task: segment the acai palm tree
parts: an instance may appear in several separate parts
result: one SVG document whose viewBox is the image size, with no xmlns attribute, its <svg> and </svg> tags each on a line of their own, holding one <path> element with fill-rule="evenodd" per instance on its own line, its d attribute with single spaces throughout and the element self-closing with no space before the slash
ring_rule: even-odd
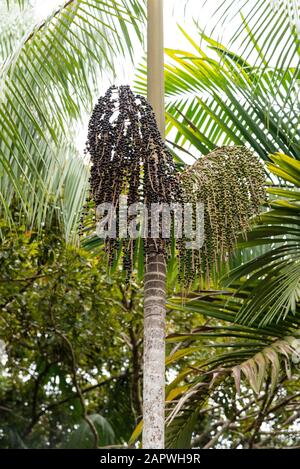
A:
<svg viewBox="0 0 300 469">
<path fill-rule="evenodd" d="M 249 227 L 249 219 L 257 212 L 264 197 L 264 177 L 262 168 L 255 156 L 244 147 L 224 147 L 211 153 L 192 166 L 180 172 L 172 161 L 171 154 L 163 142 L 164 122 L 163 20 L 163 1 L 148 0 L 148 98 L 153 107 L 154 113 L 143 96 L 135 96 L 128 87 L 110 88 L 104 96 L 100 98 L 94 109 L 89 126 L 87 150 L 92 159 L 91 182 L 91 198 L 96 205 L 96 216 L 102 204 L 112 203 L 114 210 L 120 211 L 120 196 L 127 197 L 132 204 L 144 203 L 150 214 L 152 231 L 152 204 L 189 204 L 194 208 L 199 201 L 204 205 L 203 225 L 196 219 L 195 231 L 201 232 L 204 228 L 204 242 L 193 252 L 186 247 L 191 236 L 176 241 L 179 260 L 178 265 L 178 277 L 186 287 L 205 270 L 209 279 L 211 267 L 220 259 L 226 258 L 234 247 L 238 231 L 246 232 Z M 164 448 L 164 421 L 165 357 L 166 271 L 167 259 L 172 256 L 170 249 L 171 240 L 166 240 L 162 233 L 162 222 L 158 221 L 159 234 L 156 238 L 147 233 L 143 245 L 145 253 L 144 316 L 143 426 L 143 448 Z M 129 242 L 120 235 L 120 223 L 115 222 L 114 215 L 110 212 L 108 225 L 118 225 L 117 241 L 114 230 L 105 236 L 110 265 L 115 265 L 121 253 L 123 254 L 123 268 L 130 278 L 134 265 L 134 257 L 142 258 L 141 242 L 134 239 Z M 186 227 L 186 218 L 181 224 Z"/>
<path fill-rule="evenodd" d="M 201 37 L 219 57 L 210 57 L 192 40 L 196 53 L 166 50 L 172 61 L 164 69 L 162 9 L 163 0 L 148 0 L 148 11 L 144 0 L 130 0 L 67 0 L 41 24 L 34 25 L 30 13 L 22 22 L 18 13 L 12 21 L 19 33 L 13 38 L 8 27 L 1 29 L 0 161 L 2 166 L 0 184 L 1 214 L 13 226 L 25 220 L 28 229 L 58 226 L 67 242 L 79 244 L 77 232 L 80 216 L 88 190 L 88 179 L 91 170 L 91 195 L 95 204 L 105 201 L 107 194 L 127 195 L 134 202 L 140 202 L 147 194 L 147 202 L 190 204 L 194 209 L 198 201 L 203 203 L 204 243 L 195 253 L 185 249 L 185 240 L 172 237 L 168 240 L 137 237 L 126 245 L 119 239 L 106 242 L 110 268 L 122 268 L 118 262 L 123 252 L 123 264 L 129 283 L 135 274 L 144 279 L 144 377 L 143 448 L 163 448 L 165 444 L 165 355 L 166 276 L 179 278 L 178 286 L 184 293 L 171 301 L 178 309 L 200 280 L 207 288 L 211 279 L 235 247 L 240 231 L 244 236 L 250 227 L 250 218 L 257 213 L 264 196 L 264 176 L 257 156 L 266 161 L 269 153 L 283 152 L 297 158 L 299 147 L 296 119 L 290 108 L 290 91 L 297 80 L 299 68 L 292 66 L 282 73 L 283 53 L 274 71 L 268 67 L 268 61 L 245 22 L 244 46 L 250 41 L 258 56 L 256 66 L 250 66 L 247 60 L 228 50 L 202 32 Z M 89 132 L 89 148 L 92 164 L 81 156 L 74 141 L 80 124 L 93 109 L 96 97 L 102 92 L 101 76 L 108 71 L 116 78 L 120 57 L 132 58 L 135 40 L 142 42 L 146 17 L 148 21 L 148 83 L 139 84 L 139 90 L 148 100 L 131 92 L 127 87 L 113 88 L 96 104 Z M 167 446 L 176 446 L 185 429 L 190 437 L 195 416 L 208 393 L 198 393 L 203 377 L 195 376 L 201 381 L 194 383 L 168 413 Z M 227 294 L 216 293 L 212 301 L 204 302 L 211 315 L 216 314 L 221 320 L 234 322 L 236 309 L 247 320 L 247 315 L 237 286 L 236 302 L 231 309 L 215 303 L 228 300 Z M 199 160 L 189 167 L 165 145 L 164 136 L 172 128 L 179 131 L 172 142 L 174 151 L 189 141 L 199 151 Z M 242 334 L 265 335 L 264 347 L 292 331 L 287 325 L 280 332 L 268 323 L 263 327 L 254 317 L 251 332 L 244 323 L 240 330 Z M 119 120 L 108 120 L 113 92 L 124 111 Z M 96 249 L 103 245 L 94 234 L 83 238 L 82 247 Z M 7 15 L 12 8 L 23 11 L 24 1 L 0 2 Z M 238 360 L 230 360 L 231 368 L 243 366 L 243 357 L 248 359 L 254 353 L 242 349 Z M 270 15 L 259 0 L 256 11 L 264 11 L 257 22 L 260 28 Z M 176 388 L 178 380 L 167 388 L 168 401 L 182 395 Z M 286 41 L 286 47 L 293 56 L 296 31 Z M 108 141 L 117 157 L 112 159 L 105 145 Z M 289 354 L 288 340 L 284 339 L 281 350 Z M 129 121 L 134 132 L 128 135 L 123 132 Z M 167 358 L 168 363 L 175 363 L 180 354 Z M 164 74 L 166 78 L 166 108 L 164 102 Z M 225 12 L 232 2 L 223 1 Z M 227 357 L 222 357 L 217 364 L 225 363 Z M 267 355 L 269 362 L 274 355 L 269 351 Z M 236 383 L 241 381 L 235 368 Z M 190 305 L 180 308 L 187 313 Z M 88 225 L 83 225 L 84 233 L 88 232 Z M 125 136 L 119 150 L 119 139 Z M 165 109 L 168 122 L 165 130 Z M 187 377 L 184 370 L 179 379 Z M 254 387 L 260 388 L 255 377 Z M 280 105 L 284 114 L 277 113 Z M 107 157 L 103 162 L 99 155 Z"/>
</svg>

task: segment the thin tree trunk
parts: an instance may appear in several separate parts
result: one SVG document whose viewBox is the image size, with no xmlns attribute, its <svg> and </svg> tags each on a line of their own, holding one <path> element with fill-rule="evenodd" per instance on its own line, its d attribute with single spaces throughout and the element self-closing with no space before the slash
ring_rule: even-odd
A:
<svg viewBox="0 0 300 469">
<path fill-rule="evenodd" d="M 143 390 L 143 449 L 164 449 L 165 397 L 165 327 L 166 273 L 165 260 L 163 255 L 154 252 L 147 255 L 146 263 L 144 302 L 144 357 Z M 148 99 L 154 110 L 160 132 L 164 136 L 165 125 L 164 112 L 164 62 L 163 39 L 163 0 L 148 0 L 148 61 L 147 65 L 148 73 Z"/>
<path fill-rule="evenodd" d="M 164 448 L 164 423 L 165 417 L 164 413 L 165 395 L 165 298 L 166 272 L 164 256 L 153 253 L 148 256 L 145 279 L 144 320 L 144 371 L 143 394 L 143 416 L 144 420 L 143 433 L 143 449 L 160 449 Z"/>
</svg>

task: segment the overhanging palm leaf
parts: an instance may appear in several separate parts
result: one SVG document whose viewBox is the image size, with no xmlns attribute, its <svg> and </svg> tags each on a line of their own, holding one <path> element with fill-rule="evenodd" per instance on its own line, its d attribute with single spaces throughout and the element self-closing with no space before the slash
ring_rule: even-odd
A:
<svg viewBox="0 0 300 469">
<path fill-rule="evenodd" d="M 179 369 L 178 375 L 167 387 L 166 394 L 167 408 L 166 431 L 166 447 L 171 448 L 190 448 L 192 436 L 204 410 L 209 407 L 209 399 L 219 387 L 224 391 L 224 387 L 234 389 L 239 393 L 242 388 L 242 394 L 251 388 L 258 400 L 268 385 L 268 395 L 270 400 L 280 384 L 288 381 L 297 369 L 295 367 L 300 360 L 300 308 L 291 319 L 282 321 L 278 324 L 263 327 L 258 325 L 257 321 L 251 326 L 241 325 L 236 322 L 236 315 L 250 291 L 245 289 L 232 296 L 232 291 L 196 291 L 190 294 L 183 305 L 182 298 L 174 297 L 168 301 L 169 318 L 176 312 L 183 313 L 187 316 L 192 314 L 195 321 L 197 317 L 200 325 L 191 331 L 170 333 L 167 337 L 169 353 L 165 364 L 171 369 Z M 142 427 L 140 423 L 131 437 L 130 444 L 134 443 L 139 436 Z"/>
<path fill-rule="evenodd" d="M 296 155 L 299 148 L 299 137 L 292 123 L 299 122 L 298 108 L 290 94 L 300 73 L 296 69 L 282 70 L 266 70 L 263 74 L 255 67 L 250 67 L 243 59 L 218 46 L 213 46 L 213 50 L 219 54 L 221 60 L 215 60 L 208 56 L 201 58 L 196 55 L 186 59 L 183 52 L 167 51 L 168 55 L 177 62 L 177 66 L 167 66 L 167 79 L 171 92 L 179 92 L 178 87 L 184 86 L 184 82 L 188 81 L 192 91 L 196 96 L 170 104 L 168 111 L 168 117 L 171 125 L 175 125 L 179 133 L 177 137 L 179 142 L 189 141 L 194 145 L 198 139 L 198 149 L 203 153 L 209 151 L 209 146 L 232 143 L 248 143 L 263 159 L 269 153 L 280 150 Z M 189 137 L 187 131 L 195 133 L 193 142 Z M 199 142 L 203 145 L 200 149 Z M 181 133 L 184 138 L 180 138 Z"/>
<path fill-rule="evenodd" d="M 271 55 L 259 48 L 259 55 L 263 61 L 263 66 L 246 52 L 243 56 L 237 55 L 199 30 L 199 35 L 203 43 L 203 47 L 198 46 L 181 27 L 182 32 L 195 50 L 195 54 L 184 51 L 167 49 L 166 53 L 170 60 L 165 66 L 166 76 L 167 111 L 168 132 L 175 128 L 177 132 L 175 143 L 184 146 L 188 144 L 205 154 L 215 147 L 230 144 L 248 144 L 265 160 L 268 154 L 277 151 L 288 153 L 296 158 L 299 153 L 299 103 L 296 98 L 298 88 L 299 70 L 299 42 L 296 36 L 292 36 L 293 48 L 289 42 L 281 44 L 281 60 L 272 65 Z M 247 49 L 251 46 L 258 48 L 256 36 L 256 30 L 252 33 L 248 26 L 244 26 L 250 43 Z M 144 92 L 144 69 L 140 68 L 142 75 L 138 76 L 136 86 L 140 91 Z M 273 34 L 281 38 L 281 28 Z M 209 52 L 205 52 L 204 45 L 208 47 Z"/>
<path fill-rule="evenodd" d="M 33 8 L 26 8 L 26 11 L 20 10 L 19 6 L 16 6 L 14 2 L 10 4 L 10 8 L 8 9 L 4 0 L 0 0 L 0 14 L 1 18 L 0 31 L 0 63 L 8 59 L 13 50 L 16 45 L 21 39 L 32 23 L 33 13 L 34 15 Z"/>
<path fill-rule="evenodd" d="M 230 42 L 230 46 L 236 43 L 242 51 L 242 54 L 246 53 L 248 56 L 256 52 L 259 65 L 265 65 L 264 55 L 267 61 L 271 59 L 279 64 L 282 63 L 286 64 L 288 57 L 292 56 L 295 44 L 294 37 L 299 35 L 299 5 L 298 0 L 258 0 L 254 3 L 250 0 L 222 0 L 215 11 L 214 16 L 212 32 L 217 32 L 217 30 L 226 25 L 233 28 Z M 250 30 L 254 31 L 255 38 L 263 38 L 261 49 L 248 31 L 243 28 L 247 20 Z M 238 22 L 238 27 L 232 23 L 233 18 L 234 20 L 243 19 Z M 207 4 L 207 0 L 203 1 Z M 287 55 L 284 51 L 288 51 Z"/>
<path fill-rule="evenodd" d="M 11 204 L 15 197 L 21 203 L 28 223 L 52 223 L 54 213 L 60 222 L 64 217 L 70 230 L 71 222 L 75 210 L 76 216 L 81 207 L 72 205 L 73 213 L 64 212 L 66 205 L 71 208 L 70 204 L 61 203 L 63 194 L 51 191 L 56 187 L 58 178 L 62 177 L 60 186 L 64 187 L 64 175 L 72 173 L 83 194 L 86 171 L 78 155 L 74 154 L 72 141 L 76 130 L 74 123 L 82 116 L 82 112 L 91 108 L 94 94 L 93 89 L 99 88 L 99 77 L 102 71 L 108 67 L 114 72 L 114 58 L 119 54 L 131 53 L 132 49 L 129 32 L 133 30 L 141 40 L 140 27 L 144 17 L 144 3 L 133 0 L 122 0 L 118 2 L 111 0 L 93 0 L 89 1 L 67 1 L 44 22 L 39 26 L 30 30 L 2 67 L 0 76 L 1 90 L 0 117 L 2 122 L 0 132 L 0 157 L 3 169 L 0 190 L 1 199 L 9 217 Z M 61 159 L 67 145 L 69 155 Z M 72 159 L 77 160 L 77 167 Z M 76 200 L 81 203 L 81 197 Z"/>
<path fill-rule="evenodd" d="M 220 385 L 224 386 L 227 381 L 234 380 L 238 392 L 241 387 L 241 379 L 244 387 L 250 386 L 257 395 L 263 390 L 266 382 L 270 382 L 269 395 L 270 399 L 279 382 L 290 379 L 293 371 L 294 363 L 298 363 L 300 338 L 299 329 L 300 313 L 298 309 L 293 321 L 282 321 L 279 326 L 259 327 L 256 322 L 252 327 L 240 325 L 235 322 L 236 313 L 239 309 L 247 292 L 241 292 L 234 297 L 228 292 L 200 292 L 183 306 L 181 299 L 172 299 L 169 304 L 171 311 L 178 310 L 186 313 L 191 312 L 199 315 L 199 319 L 203 316 L 209 319 L 205 324 L 200 326 L 189 333 L 168 335 L 168 343 L 176 345 L 166 361 L 171 367 L 179 363 L 182 369 L 176 378 L 168 387 L 167 403 L 168 401 L 167 437 L 168 447 L 181 447 L 182 441 L 191 441 L 191 437 L 195 427 L 199 414 L 208 403 L 208 399 Z M 202 357 L 205 349 L 207 357 Z M 209 349 L 213 349 L 213 353 L 209 353 Z"/>
</svg>

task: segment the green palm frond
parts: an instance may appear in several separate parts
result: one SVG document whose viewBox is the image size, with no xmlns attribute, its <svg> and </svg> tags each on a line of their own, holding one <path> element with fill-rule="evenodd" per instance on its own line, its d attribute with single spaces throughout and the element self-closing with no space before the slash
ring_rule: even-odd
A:
<svg viewBox="0 0 300 469">
<path fill-rule="evenodd" d="M 241 383 L 244 389 L 249 387 L 258 395 L 263 391 L 266 384 L 270 382 L 269 394 L 271 396 L 278 384 L 290 379 L 293 371 L 300 359 L 299 351 L 300 347 L 300 309 L 292 321 L 283 321 L 278 325 L 259 327 L 257 323 L 250 326 L 238 324 L 235 320 L 236 314 L 248 292 L 240 292 L 233 296 L 231 291 L 213 292 L 205 292 L 193 293 L 194 297 L 182 304 L 182 298 L 172 298 L 168 304 L 171 311 L 177 310 L 189 314 L 199 315 L 199 320 L 203 315 L 207 320 L 206 324 L 194 328 L 191 332 L 169 334 L 166 342 L 175 347 L 167 359 L 167 363 L 171 366 L 180 365 L 180 372 L 167 389 L 167 405 L 168 413 L 166 431 L 167 447 L 181 448 L 181 440 L 187 441 L 191 439 L 199 413 L 208 403 L 208 399 L 219 386 L 224 386 L 225 382 L 231 381 L 235 382 L 236 390 L 240 393 Z"/>
<path fill-rule="evenodd" d="M 294 124 L 299 122 L 298 114 L 299 110 L 297 105 L 292 97 L 292 91 L 296 85 L 299 75 L 299 71 L 294 69 L 276 71 L 266 70 L 262 76 L 260 70 L 244 64 L 244 58 L 235 56 L 221 47 L 214 47 L 214 51 L 219 53 L 219 60 L 208 56 L 200 58 L 196 55 L 186 58 L 185 54 L 175 51 L 167 51 L 168 55 L 175 61 L 176 65 L 167 66 L 166 78 L 172 93 L 180 93 L 180 88 L 184 88 L 187 81 L 193 95 L 169 104 L 167 117 L 168 122 L 178 130 L 177 141 L 183 144 L 187 141 L 195 146 L 195 142 L 184 133 L 183 129 L 197 129 L 198 135 L 194 136 L 207 148 L 198 148 L 205 154 L 209 149 L 206 142 L 210 145 L 219 145 L 248 143 L 264 160 L 268 153 L 273 153 L 280 150 L 296 156 L 299 152 L 299 139 Z"/>
<path fill-rule="evenodd" d="M 295 46 L 295 38 L 299 36 L 299 5 L 297 0 L 257 0 L 254 5 L 251 0 L 221 0 L 218 4 L 218 6 L 214 13 L 213 27 L 211 32 L 215 32 L 225 26 L 232 28 L 230 44 L 232 46 L 236 44 L 241 51 L 242 55 L 251 56 L 256 55 L 256 64 L 261 67 L 271 60 L 277 65 L 286 64 L 288 59 L 293 57 Z"/>
<path fill-rule="evenodd" d="M 145 15 L 143 1 L 131 0 L 94 0 L 80 1 L 66 1 L 43 22 L 30 30 L 2 65 L 0 72 L 1 93 L 0 100 L 0 157 L 2 168 L 0 187 L 0 196 L 4 206 L 6 216 L 10 215 L 11 204 L 16 200 L 20 203 L 28 224 L 43 223 L 51 223 L 53 212 L 61 212 L 67 207 L 77 212 L 81 208 L 62 200 L 56 192 L 52 192 L 59 178 L 65 195 L 65 174 L 72 174 L 72 185 L 77 186 L 84 192 L 85 170 L 80 157 L 74 151 L 74 139 L 83 113 L 91 109 L 95 94 L 101 85 L 101 72 L 110 69 L 113 77 L 115 66 L 115 59 L 121 55 L 132 54 L 132 33 L 142 40 L 141 29 Z M 70 228 L 73 212 L 64 212 L 62 217 Z M 81 203 L 81 197 L 77 197 L 73 200 Z M 62 159 L 66 146 L 69 150 Z M 58 203 L 53 205 L 53 197 Z"/>
<path fill-rule="evenodd" d="M 2 0 L 3 4 L 5 1 L 6 5 L 6 8 L 9 9 L 10 9 L 16 5 L 21 9 L 23 9 L 25 5 L 25 0 Z"/>
<path fill-rule="evenodd" d="M 205 317 L 206 322 L 190 332 L 169 335 L 168 343 L 173 346 L 173 350 L 167 359 L 168 366 L 179 366 L 180 372 L 168 389 L 168 398 L 167 443 L 169 447 L 180 447 L 180 441 L 190 439 L 195 428 L 192 424 L 193 416 L 198 415 L 207 404 L 209 398 L 218 386 L 224 387 L 226 382 L 232 389 L 234 379 L 236 390 L 251 388 L 257 395 L 267 387 L 270 398 L 277 388 L 291 379 L 300 361 L 300 322 L 299 281 L 300 277 L 299 262 L 299 208 L 300 166 L 299 161 L 286 155 L 278 153 L 270 156 L 268 168 L 280 181 L 280 185 L 268 188 L 270 195 L 269 209 L 261 214 L 256 225 L 249 235 L 247 240 L 241 240 L 239 246 L 242 252 L 255 250 L 258 246 L 263 248 L 262 254 L 256 257 L 253 251 L 248 262 L 243 262 L 229 274 L 229 279 L 224 283 L 231 286 L 230 290 L 221 292 L 207 291 L 193 292 L 184 301 L 180 298 L 173 298 L 169 304 L 171 312 L 177 311 Z"/>
</svg>

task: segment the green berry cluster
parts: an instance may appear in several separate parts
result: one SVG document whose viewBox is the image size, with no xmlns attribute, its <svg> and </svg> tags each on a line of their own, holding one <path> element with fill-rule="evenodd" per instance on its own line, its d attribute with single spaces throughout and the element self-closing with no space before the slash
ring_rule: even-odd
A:
<svg viewBox="0 0 300 469">
<path fill-rule="evenodd" d="M 264 168 L 252 151 L 242 146 L 219 147 L 204 157 L 200 157 L 196 162 L 182 173 L 180 178 L 184 202 L 195 204 L 202 201 L 204 209 L 204 242 L 201 249 L 192 253 L 185 252 L 183 243 L 181 243 L 179 257 L 181 277 L 190 283 L 196 276 L 201 276 L 205 271 L 208 281 L 210 276 L 210 272 L 220 261 L 226 261 L 236 245 L 237 239 L 240 233 L 245 234 L 250 228 L 251 218 L 259 213 L 260 207 L 266 200 Z"/>
</svg>

